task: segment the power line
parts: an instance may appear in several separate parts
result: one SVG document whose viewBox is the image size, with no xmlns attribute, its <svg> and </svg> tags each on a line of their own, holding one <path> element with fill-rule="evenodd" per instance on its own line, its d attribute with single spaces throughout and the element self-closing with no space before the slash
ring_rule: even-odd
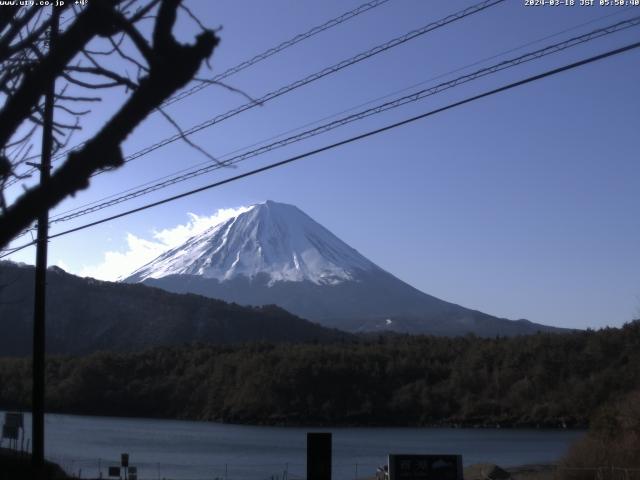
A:
<svg viewBox="0 0 640 480">
<path fill-rule="evenodd" d="M 232 151 L 219 158 L 223 161 L 230 161 L 224 159 L 234 154 L 248 149 L 302 130 L 308 127 L 353 111 L 357 109 L 388 98 L 426 84 L 430 82 L 481 64 L 546 40 L 597 22 L 606 18 L 619 15 L 633 8 L 629 7 L 613 12 L 559 31 L 509 49 L 447 72 L 435 76 L 423 81 L 366 102 L 294 128 L 281 133 Z M 58 218 L 69 214 L 123 195 L 153 184 L 187 172 L 193 171 L 202 167 L 211 165 L 211 161 L 205 161 L 190 167 L 185 168 L 127 189 L 78 206 L 59 213 L 53 217 Z"/>
<path fill-rule="evenodd" d="M 341 70 L 419 37 L 432 31 L 501 3 L 506 0 L 485 0 L 414 30 L 351 57 L 268 93 L 257 99 L 253 100 L 203 122 L 179 133 L 173 135 L 126 156 L 123 161 L 127 163 L 183 138 L 198 132 L 265 103 Z M 68 150 L 55 156 L 54 160 L 66 155 L 72 150 Z M 101 174 L 105 171 L 98 171 L 91 176 L 96 176 Z"/>
<path fill-rule="evenodd" d="M 381 104 L 316 127 L 277 141 L 234 156 L 218 164 L 212 164 L 171 177 L 163 181 L 138 189 L 101 203 L 93 202 L 93 205 L 74 209 L 74 211 L 56 216 L 51 220 L 50 224 L 63 222 L 101 210 L 216 170 L 221 168 L 239 163 L 248 159 L 282 147 L 287 146 L 356 121 L 394 109 L 407 104 L 415 102 L 477 79 L 564 50 L 640 24 L 640 15 L 606 27 L 600 28 L 588 33 L 559 42 L 509 60 L 503 61 L 468 74 Z"/>
<path fill-rule="evenodd" d="M 274 99 L 357 63 L 405 43 L 444 26 L 504 2 L 506 0 L 485 0 L 414 30 L 358 54 L 280 88 L 272 91 L 255 100 L 249 102 L 203 122 L 188 129 L 159 141 L 125 157 L 123 162 L 127 163 L 183 138 L 203 130 L 264 103 Z M 55 156 L 54 160 L 66 155 L 72 150 L 68 150 Z M 92 177 L 102 174 L 105 171 L 97 171 Z M 17 182 L 14 178 L 14 182 L 8 182 L 6 186 L 10 186 Z"/>
<path fill-rule="evenodd" d="M 309 30 L 305 33 L 299 34 L 275 47 L 269 49 L 211 78 L 209 82 L 218 82 L 247 68 L 252 65 L 259 62 L 296 44 L 328 29 L 338 25 L 358 15 L 385 3 L 390 0 L 374 0 L 358 7 Z M 190 96 L 205 88 L 211 86 L 211 83 L 203 83 L 183 91 L 166 100 L 162 106 L 167 106 Z"/>
<path fill-rule="evenodd" d="M 213 83 L 221 81 L 247 68 L 289 48 L 301 42 L 360 15 L 377 7 L 386 3 L 391 0 L 372 0 L 314 27 L 303 33 L 298 34 L 274 47 L 268 49 L 258 54 L 253 57 L 238 64 L 213 77 L 206 82 L 202 83 L 171 97 L 163 102 L 162 106 L 167 106 L 188 97 L 209 86 Z M 85 141 L 54 156 L 52 160 L 55 161 L 66 156 L 71 152 L 80 149 L 85 143 Z M 27 171 L 22 175 L 29 175 L 37 170 L 33 168 Z M 5 185 L 9 187 L 20 180 L 15 179 Z M 69 22 L 70 18 L 61 23 Z"/>
<path fill-rule="evenodd" d="M 478 3 L 393 39 L 321 70 L 280 88 L 272 91 L 255 100 L 223 113 L 181 132 L 168 137 L 125 157 L 125 163 L 132 161 L 176 141 L 219 123 L 230 118 L 281 96 L 362 61 L 412 40 L 432 31 L 501 3 L 506 0 L 485 0 Z M 94 176 L 103 172 L 95 172 Z"/>
<path fill-rule="evenodd" d="M 272 91 L 259 98 L 244 104 L 238 107 L 218 115 L 188 129 L 159 141 L 125 157 L 124 161 L 129 162 L 176 141 L 205 129 L 246 111 L 311 83 L 390 49 L 403 44 L 427 33 L 501 3 L 506 0 L 485 0 L 419 28 L 353 56 L 289 84 Z M 68 153 L 68 151 L 55 156 L 59 158 Z M 94 176 L 104 172 L 95 172 Z"/>
<path fill-rule="evenodd" d="M 622 47 L 569 64 L 543 72 L 489 91 L 484 92 L 413 117 L 336 142 L 250 171 L 154 202 L 92 222 L 51 235 L 49 239 L 57 238 L 142 211 L 214 188 L 288 164 L 348 144 L 391 130 L 460 106 L 530 83 L 616 55 L 635 49 L 640 47 L 640 41 Z M 30 242 L 14 248 L 10 252 L 0 256 L 2 258 L 32 245 L 37 242 Z"/>
</svg>

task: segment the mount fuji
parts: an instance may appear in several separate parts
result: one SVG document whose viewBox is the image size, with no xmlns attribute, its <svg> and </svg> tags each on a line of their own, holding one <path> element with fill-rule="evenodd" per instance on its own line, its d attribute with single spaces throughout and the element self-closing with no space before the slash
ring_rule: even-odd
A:
<svg viewBox="0 0 640 480">
<path fill-rule="evenodd" d="M 295 206 L 269 201 L 245 208 L 234 217 L 217 225 L 164 253 L 123 280 L 129 283 L 143 283 L 177 293 L 192 293 L 246 305 L 275 304 L 297 315 L 324 325 L 352 332 L 373 331 L 390 331 L 421 334 L 456 335 L 471 333 L 483 336 L 528 334 L 540 331 L 555 331 L 559 329 L 522 320 L 515 321 L 499 318 L 435 298 L 412 287 L 376 265 L 315 221 Z"/>
</svg>

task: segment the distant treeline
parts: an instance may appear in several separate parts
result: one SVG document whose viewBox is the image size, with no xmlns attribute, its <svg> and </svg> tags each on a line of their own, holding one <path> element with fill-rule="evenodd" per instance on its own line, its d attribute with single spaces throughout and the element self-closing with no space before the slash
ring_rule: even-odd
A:
<svg viewBox="0 0 640 480">
<path fill-rule="evenodd" d="M 362 425 L 561 426 L 585 426 L 598 408 L 640 387 L 640 320 L 620 328 L 562 334 L 541 334 L 511 338 L 484 339 L 471 336 L 454 338 L 398 336 L 378 337 L 333 344 L 315 344 L 160 347 L 137 353 L 99 353 L 84 357 L 52 357 L 47 360 L 47 407 L 48 411 L 101 415 L 179 418 L 253 424 Z M 30 361 L 26 359 L 0 358 L 0 408 L 30 408 Z"/>
</svg>

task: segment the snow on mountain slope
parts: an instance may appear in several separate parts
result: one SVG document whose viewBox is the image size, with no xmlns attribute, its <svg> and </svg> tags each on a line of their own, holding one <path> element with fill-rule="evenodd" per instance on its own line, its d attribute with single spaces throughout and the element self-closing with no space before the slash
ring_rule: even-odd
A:
<svg viewBox="0 0 640 480">
<path fill-rule="evenodd" d="M 359 272 L 381 270 L 377 266 L 342 241 L 295 206 L 269 201 L 252 206 L 235 217 L 213 227 L 202 234 L 190 239 L 182 245 L 166 252 L 151 262 L 132 273 L 125 281 L 140 282 L 172 275 L 193 275 L 225 281 L 241 276 L 251 279 L 262 273 L 269 276 L 269 284 L 280 281 L 308 281 L 320 285 L 332 285 L 357 278 Z"/>
<path fill-rule="evenodd" d="M 377 266 L 294 206 L 268 201 L 244 209 L 234 217 L 190 239 L 182 245 L 166 252 L 124 279 L 128 283 L 142 282 L 175 293 L 192 293 L 239 304 L 256 306 L 275 304 L 303 318 L 331 327 L 353 332 L 390 330 L 407 333 L 424 333 L 440 335 L 456 335 L 473 333 L 484 336 L 525 334 L 540 331 L 553 331 L 553 328 L 522 321 L 517 322 L 498 318 L 439 299 L 418 290 Z"/>
</svg>

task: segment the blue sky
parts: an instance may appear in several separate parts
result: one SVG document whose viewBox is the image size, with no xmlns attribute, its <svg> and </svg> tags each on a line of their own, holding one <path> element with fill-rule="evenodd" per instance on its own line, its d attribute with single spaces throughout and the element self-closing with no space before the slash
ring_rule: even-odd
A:
<svg viewBox="0 0 640 480">
<path fill-rule="evenodd" d="M 640 315 L 640 224 L 638 136 L 640 125 L 640 51 L 634 51 L 473 103 L 303 161 L 52 241 L 49 261 L 74 272 L 110 278 L 139 266 L 140 252 L 153 251 L 203 227 L 218 210 L 248 205 L 267 199 L 294 204 L 380 266 L 430 295 L 499 316 L 575 328 L 618 326 Z M 566 38 L 640 14 L 640 8 L 606 7 L 527 7 L 522 0 L 511 0 L 432 32 L 194 135 L 192 139 L 216 157 L 420 83 L 431 85 Z M 470 5 L 471 1 L 393 0 L 225 80 L 254 98 Z M 199 76 L 211 76 L 359 5 L 362 1 L 288 1 L 252 2 L 193 0 L 187 3 L 204 24 L 222 28 L 210 71 L 204 70 Z M 215 172 L 124 204 L 51 228 L 53 233 L 264 165 L 461 99 L 508 82 L 640 39 L 640 26 L 456 88 L 430 98 L 247 161 L 236 168 Z M 52 214 L 72 208 L 208 160 L 178 141 L 126 165 L 122 170 L 95 177 L 90 189 L 63 203 Z M 246 102 L 243 97 L 215 85 L 167 108 L 185 129 Z M 143 123 L 124 146 L 128 154 L 174 133 L 172 127 L 158 114 Z M 114 90 L 85 122 L 83 135 L 89 135 L 125 96 Z M 572 30 L 454 74 L 449 72 L 567 29 Z M 177 32 L 181 39 L 191 39 L 197 28 L 184 17 Z M 12 255 L 13 260 L 34 263 L 33 248 Z"/>
</svg>

